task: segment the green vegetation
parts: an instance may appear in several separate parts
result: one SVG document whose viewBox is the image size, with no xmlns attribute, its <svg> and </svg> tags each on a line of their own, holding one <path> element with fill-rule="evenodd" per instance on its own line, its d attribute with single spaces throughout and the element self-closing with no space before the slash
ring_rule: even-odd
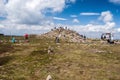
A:
<svg viewBox="0 0 120 80">
<path fill-rule="evenodd" d="M 114 45 L 116 44 L 109 45 L 111 44 L 102 44 L 98 39 L 97 41 L 93 40 L 92 42 L 86 43 L 65 43 L 64 41 L 58 44 L 55 44 L 53 39 L 41 38 L 37 38 L 39 39 L 33 38 L 35 39 L 30 38 L 30 42 L 28 43 L 20 43 L 10 44 L 8 43 L 4 44 L 0 44 L 0 53 L 0 80 L 45 80 L 48 74 L 49 75 L 50 74 L 52 76 L 53 80 L 98 80 L 120 80 L 120 45 L 118 44 Z M 48 54 L 48 52 L 47 51 L 49 46 L 53 47 L 54 51 L 52 54 Z M 23 39 L 23 37 L 20 38 Z"/>
</svg>

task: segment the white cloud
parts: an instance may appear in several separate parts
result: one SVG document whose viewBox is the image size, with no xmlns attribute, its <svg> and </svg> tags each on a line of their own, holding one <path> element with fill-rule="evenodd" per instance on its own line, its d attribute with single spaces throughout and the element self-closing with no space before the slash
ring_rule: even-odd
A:
<svg viewBox="0 0 120 80">
<path fill-rule="evenodd" d="M 120 0 L 109 0 L 109 2 L 116 4 L 120 4 Z"/>
<path fill-rule="evenodd" d="M 118 28 L 117 31 L 120 32 L 120 28 Z"/>
<path fill-rule="evenodd" d="M 0 24 L 0 29 L 5 28 L 4 26 Z"/>
<path fill-rule="evenodd" d="M 73 19 L 73 23 L 79 23 L 79 20 L 77 19 Z"/>
<path fill-rule="evenodd" d="M 81 13 L 80 14 L 80 15 L 89 16 L 100 15 L 99 13 L 89 12 L 83 12 Z"/>
<path fill-rule="evenodd" d="M 53 0 L 8 0 L 10 1 L 6 0 L 0 0 L 0 15 L 4 16 L 3 15 L 4 13 L 2 12 L 6 12 L 7 15 L 5 15 L 7 19 L 10 23 L 25 24 L 40 24 L 44 23 L 48 18 L 49 20 L 48 16 L 46 20 L 46 15 L 44 14 L 49 13 L 62 12 L 67 5 L 65 4 L 68 3 L 73 3 L 77 0 L 59 0 L 61 1 Z"/>
<path fill-rule="evenodd" d="M 100 25 L 89 24 L 83 25 L 76 25 L 70 26 L 69 24 L 70 28 L 71 29 L 76 30 L 78 32 L 109 32 L 113 31 L 114 33 L 114 23 L 110 23 L 112 24 L 109 23 L 108 24 Z M 109 28 L 109 26 L 110 26 L 110 27 Z"/>
<path fill-rule="evenodd" d="M 70 17 L 74 18 L 78 16 L 76 15 L 70 15 Z"/>
<path fill-rule="evenodd" d="M 102 12 L 100 18 L 99 16 L 99 20 L 101 20 L 106 23 L 112 21 L 113 20 L 113 16 L 110 11 L 104 11 L 106 12 Z"/>
<path fill-rule="evenodd" d="M 115 28 L 116 29 L 115 25 L 116 27 L 116 24 L 113 20 L 113 16 L 111 12 L 109 11 L 104 11 L 102 12 L 101 13 L 99 19 L 103 21 L 105 23 L 102 25 L 98 23 L 97 24 L 91 23 L 89 23 L 85 25 L 68 25 L 71 29 L 76 30 L 78 32 L 116 32 Z M 72 20 L 75 22 L 77 22 L 77 19 Z"/>
<path fill-rule="evenodd" d="M 0 17 L 5 17 L 6 15 L 5 6 L 3 0 L 0 0 Z"/>
<path fill-rule="evenodd" d="M 10 31 L 14 32 L 18 33 L 19 31 L 17 32 L 16 31 L 16 30 L 20 30 L 20 34 L 25 31 L 24 30 L 28 31 L 27 30 L 36 31 L 40 30 L 40 32 L 44 31 L 45 30 L 49 30 L 52 28 L 50 27 L 54 25 L 55 24 L 51 21 L 53 21 L 51 17 L 50 16 L 46 16 L 47 13 L 54 13 L 58 12 L 56 13 L 62 12 L 67 5 L 65 4 L 69 3 L 73 3 L 76 1 L 74 0 L 59 0 L 61 1 L 55 0 L 0 0 L 0 16 L 5 17 L 6 17 L 6 20 L 1 21 L 0 23 L 2 26 L 1 25 L 0 29 L 4 29 L 4 32 L 8 32 Z M 56 18 L 58 17 L 54 18 L 55 19 L 64 20 L 68 20 L 63 18 Z"/>
<path fill-rule="evenodd" d="M 4 25 L 0 25 L 0 31 L 1 29 L 3 33 L 8 35 L 12 34 L 13 35 L 23 35 L 24 33 L 33 34 L 38 34 L 46 32 L 53 28 L 54 28 L 54 24 L 52 23 L 48 25 L 34 25 L 20 24 L 10 24 Z M 12 26 L 9 26 L 10 25 Z"/>
<path fill-rule="evenodd" d="M 3 2 L 5 5 L 8 1 L 9 0 L 3 0 Z"/>
<path fill-rule="evenodd" d="M 107 26 L 104 28 L 108 29 L 111 29 L 115 27 L 116 23 L 114 22 L 107 22 L 105 25 Z"/>
<path fill-rule="evenodd" d="M 81 13 L 81 15 L 100 15 L 99 20 L 101 20 L 105 23 L 102 25 L 97 23 L 97 24 L 90 23 L 90 24 L 83 25 L 79 25 L 79 28 L 81 29 L 77 29 L 75 30 L 80 30 L 84 32 L 87 32 L 85 31 L 90 32 L 115 32 L 115 26 L 116 24 L 113 20 L 113 16 L 111 12 L 109 11 L 104 11 L 102 12 L 100 13 L 102 14 L 96 13 Z"/>
<path fill-rule="evenodd" d="M 64 21 L 68 19 L 57 17 L 53 17 L 53 19 L 57 20 L 61 20 Z"/>
<path fill-rule="evenodd" d="M 10 1 L 6 4 L 5 8 L 6 6 L 6 10 L 8 14 L 7 18 L 9 18 L 7 19 L 14 23 L 30 24 L 38 24 L 36 23 L 40 24 L 44 21 L 45 17 L 45 13 L 48 12 L 52 12 L 50 13 L 57 12 L 61 12 L 65 7 L 65 0 L 55 1 L 57 0 L 30 0 L 32 1 L 28 0 L 8 0 Z M 54 6 L 53 4 L 54 2 Z"/>
</svg>

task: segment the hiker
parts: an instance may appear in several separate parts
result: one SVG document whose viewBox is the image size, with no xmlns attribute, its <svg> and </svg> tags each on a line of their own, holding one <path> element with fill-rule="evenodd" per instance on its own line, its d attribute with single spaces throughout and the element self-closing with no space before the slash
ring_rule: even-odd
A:
<svg viewBox="0 0 120 80">
<path fill-rule="evenodd" d="M 101 37 L 102 41 L 104 38 L 104 36 L 102 34 Z"/>
<path fill-rule="evenodd" d="M 102 40 L 106 40 L 106 35 L 104 34 L 102 34 L 101 37 Z"/>
<path fill-rule="evenodd" d="M 67 27 L 64 28 L 67 30 Z"/>
<path fill-rule="evenodd" d="M 85 35 L 83 36 L 84 40 L 86 40 L 86 36 Z"/>
<path fill-rule="evenodd" d="M 16 38 L 12 37 L 12 43 L 15 43 L 15 39 Z"/>
<path fill-rule="evenodd" d="M 56 37 L 55 40 L 56 43 L 59 43 L 59 37 Z"/>
<path fill-rule="evenodd" d="M 55 38 L 55 42 L 57 43 L 61 42 L 60 41 L 61 34 L 60 34 Z"/>
<path fill-rule="evenodd" d="M 110 36 L 110 40 L 113 41 L 113 36 L 111 32 Z"/>
<path fill-rule="evenodd" d="M 26 34 L 24 35 L 25 41 L 25 42 L 29 42 L 28 38 L 28 34 Z"/>
<path fill-rule="evenodd" d="M 54 27 L 54 31 L 55 30 L 58 28 Z"/>
<path fill-rule="evenodd" d="M 110 37 L 110 43 L 109 41 L 110 44 L 114 44 L 113 36 L 111 32 Z"/>
<path fill-rule="evenodd" d="M 26 41 L 28 38 L 28 34 L 25 34 L 24 37 Z"/>
</svg>

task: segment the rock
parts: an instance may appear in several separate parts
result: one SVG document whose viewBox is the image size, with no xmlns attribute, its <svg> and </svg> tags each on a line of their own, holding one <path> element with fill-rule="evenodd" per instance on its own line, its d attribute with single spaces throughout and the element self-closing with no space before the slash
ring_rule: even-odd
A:
<svg viewBox="0 0 120 80">
<path fill-rule="evenodd" d="M 81 35 L 75 31 L 67 29 L 65 29 L 61 27 L 56 29 L 55 29 L 44 34 L 38 35 L 37 34 L 37 38 L 43 37 L 48 38 L 52 38 L 56 40 L 56 39 L 54 38 L 59 37 L 60 41 L 73 42 L 77 42 L 81 43 L 79 42 L 84 42 L 84 38 L 83 35 Z M 58 40 L 58 42 L 59 42 L 59 41 Z"/>
<path fill-rule="evenodd" d="M 51 75 L 48 75 L 46 79 L 47 80 L 52 80 L 52 79 Z"/>
</svg>

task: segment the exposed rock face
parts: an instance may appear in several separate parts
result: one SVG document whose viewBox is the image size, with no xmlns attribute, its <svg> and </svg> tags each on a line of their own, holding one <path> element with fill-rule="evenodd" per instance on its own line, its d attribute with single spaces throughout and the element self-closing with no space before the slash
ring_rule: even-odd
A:
<svg viewBox="0 0 120 80">
<path fill-rule="evenodd" d="M 55 38 L 58 37 L 62 40 L 65 40 L 69 42 L 83 42 L 84 40 L 83 36 L 76 32 L 68 29 L 65 29 L 61 27 L 60 27 L 56 29 L 52 29 L 51 31 L 41 35 L 36 36 L 39 37 Z"/>
</svg>

